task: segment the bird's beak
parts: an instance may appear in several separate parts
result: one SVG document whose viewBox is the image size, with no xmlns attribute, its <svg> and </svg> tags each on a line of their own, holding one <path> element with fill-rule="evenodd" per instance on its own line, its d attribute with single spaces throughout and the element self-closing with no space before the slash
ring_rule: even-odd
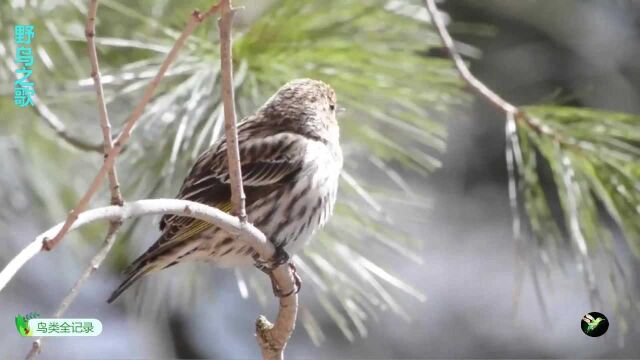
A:
<svg viewBox="0 0 640 360">
<path fill-rule="evenodd" d="M 336 111 L 337 114 L 342 114 L 346 112 L 347 110 L 346 108 L 342 107 L 338 107 Z"/>
</svg>

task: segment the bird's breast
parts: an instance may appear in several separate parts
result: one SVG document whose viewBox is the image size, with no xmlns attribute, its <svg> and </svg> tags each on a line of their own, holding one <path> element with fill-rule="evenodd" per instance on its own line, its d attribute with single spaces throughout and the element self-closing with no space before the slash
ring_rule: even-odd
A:
<svg viewBox="0 0 640 360">
<path fill-rule="evenodd" d="M 336 157 L 326 145 L 320 142 L 311 141 L 306 149 L 301 170 L 297 177 L 283 188 L 276 196 L 271 213 L 264 216 L 265 221 L 258 221 L 263 224 L 256 224 L 276 245 L 285 244 L 285 249 L 289 252 L 294 253 L 307 243 L 317 230 L 325 225 L 332 213 L 336 202 L 338 185 L 342 162 L 341 156 Z"/>
</svg>

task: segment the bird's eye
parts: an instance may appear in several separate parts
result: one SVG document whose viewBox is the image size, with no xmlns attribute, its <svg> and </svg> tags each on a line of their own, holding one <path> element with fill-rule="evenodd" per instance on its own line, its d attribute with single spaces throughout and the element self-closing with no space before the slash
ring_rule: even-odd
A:
<svg viewBox="0 0 640 360">
<path fill-rule="evenodd" d="M 335 105 L 331 104 L 329 107 L 331 111 L 334 111 L 335 109 Z"/>
</svg>

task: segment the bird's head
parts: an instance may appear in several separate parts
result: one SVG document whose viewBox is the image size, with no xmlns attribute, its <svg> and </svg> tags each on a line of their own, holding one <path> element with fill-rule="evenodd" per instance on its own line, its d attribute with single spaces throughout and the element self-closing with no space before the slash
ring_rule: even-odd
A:
<svg viewBox="0 0 640 360">
<path fill-rule="evenodd" d="M 336 114 L 338 110 L 335 91 L 327 84 L 321 81 L 306 78 L 293 80 L 282 86 L 265 104 L 260 110 L 263 116 L 274 125 L 280 125 L 307 132 L 313 132 L 324 138 L 338 136 L 338 124 L 336 118 Z"/>
</svg>

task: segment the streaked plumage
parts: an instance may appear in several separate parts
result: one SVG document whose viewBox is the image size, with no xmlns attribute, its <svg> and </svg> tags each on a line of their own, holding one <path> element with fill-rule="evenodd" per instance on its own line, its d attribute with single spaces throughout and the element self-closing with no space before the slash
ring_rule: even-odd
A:
<svg viewBox="0 0 640 360">
<path fill-rule="evenodd" d="M 339 130 L 336 118 L 336 96 L 330 86 L 322 82 L 309 79 L 299 79 L 287 83 L 253 115 L 246 118 L 237 127 L 248 220 L 265 233 L 268 239 L 289 253 L 298 251 L 328 219 L 335 205 L 339 176 L 342 166 L 342 155 L 339 143 Z M 254 264 L 257 259 L 254 251 L 222 230 L 205 222 L 186 217 L 166 215 L 160 221 L 161 237 L 125 271 L 127 278 L 107 301 L 112 302 L 135 281 L 146 274 L 189 260 L 205 260 L 223 267 L 228 267 Z M 178 198 L 201 202 L 230 212 L 230 190 L 225 138 L 222 137 L 198 159 L 183 183 Z"/>
</svg>

